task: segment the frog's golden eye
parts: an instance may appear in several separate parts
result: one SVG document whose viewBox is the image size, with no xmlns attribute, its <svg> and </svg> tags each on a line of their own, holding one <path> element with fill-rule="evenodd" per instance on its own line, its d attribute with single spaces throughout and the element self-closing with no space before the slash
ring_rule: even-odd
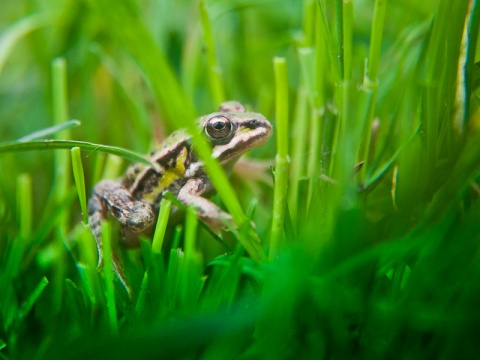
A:
<svg viewBox="0 0 480 360">
<path fill-rule="evenodd" d="M 233 125 L 231 121 L 226 117 L 222 115 L 218 115 L 211 118 L 206 121 L 205 126 L 205 132 L 207 136 L 212 142 L 219 143 L 225 143 L 230 140 L 233 133 Z"/>
</svg>

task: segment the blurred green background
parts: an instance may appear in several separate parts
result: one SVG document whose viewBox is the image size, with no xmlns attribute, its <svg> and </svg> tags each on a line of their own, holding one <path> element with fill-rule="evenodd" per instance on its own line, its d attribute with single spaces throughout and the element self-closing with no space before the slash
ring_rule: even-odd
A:
<svg viewBox="0 0 480 360">
<path fill-rule="evenodd" d="M 168 358 L 245 359 L 268 358 L 380 359 L 473 358 L 478 353 L 479 253 L 480 140 L 479 136 L 477 44 L 480 15 L 477 1 L 341 0 L 230 0 L 141 0 L 2 1 L 0 16 L 0 359 L 35 358 Z M 139 250 L 121 251 L 135 296 L 131 302 L 119 284 L 97 269 L 94 243 L 88 227 L 84 227 L 68 150 L 11 150 L 12 141 L 72 119 L 81 120 L 81 126 L 46 136 L 121 147 L 145 154 L 176 128 L 191 123 L 197 116 L 215 111 L 222 101 L 235 99 L 270 119 L 276 132 L 268 144 L 248 154 L 251 159 L 267 160 L 262 167 L 264 182 L 251 178 L 252 172 L 233 174 L 231 180 L 243 208 L 255 222 L 261 247 L 270 260 L 259 262 L 239 245 L 243 235 L 234 232 L 225 239 L 234 251 L 228 252 L 203 229 L 197 230 L 195 217 L 168 231 L 163 254 L 156 254 L 147 240 Z M 87 196 L 98 179 L 119 176 L 130 161 L 96 152 L 81 152 Z M 280 76 L 273 58 L 285 58 L 287 77 Z M 236 200 L 213 197 L 220 204 Z"/>
</svg>

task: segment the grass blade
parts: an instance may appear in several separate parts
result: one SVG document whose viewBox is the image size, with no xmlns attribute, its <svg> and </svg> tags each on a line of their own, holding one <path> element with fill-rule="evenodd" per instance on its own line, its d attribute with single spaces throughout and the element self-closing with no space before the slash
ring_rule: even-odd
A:
<svg viewBox="0 0 480 360">
<path fill-rule="evenodd" d="M 48 284 L 48 280 L 44 277 L 36 287 L 32 293 L 25 302 L 22 306 L 19 314 L 20 318 L 23 318 L 27 316 L 42 293 L 45 288 Z"/>
<path fill-rule="evenodd" d="M 0 74 L 14 46 L 24 37 L 33 31 L 49 26 L 56 23 L 59 17 L 59 11 L 47 11 L 41 13 L 33 14 L 23 18 L 9 27 L 3 34 L 3 35 L 0 39 Z"/>
<path fill-rule="evenodd" d="M 102 225 L 103 257 L 104 261 L 103 271 L 105 284 L 105 293 L 109 324 L 110 330 L 113 335 L 117 335 L 119 331 L 118 327 L 117 314 L 117 310 L 115 301 L 114 282 L 114 274 L 113 270 L 112 261 L 113 253 L 112 255 L 111 236 L 111 225 L 108 221 L 104 221 Z"/>
<path fill-rule="evenodd" d="M 83 223 L 88 225 L 88 219 L 86 199 L 86 194 L 84 176 L 83 166 L 80 153 L 80 148 L 76 147 L 71 149 L 72 163 L 72 167 L 76 186 L 83 217 Z"/>
<path fill-rule="evenodd" d="M 102 152 L 107 153 L 121 157 L 134 162 L 139 162 L 151 166 L 156 166 L 142 155 L 132 151 L 118 147 L 96 144 L 88 142 L 71 140 L 55 140 L 47 139 L 45 140 L 37 140 L 25 142 L 13 141 L 0 144 L 0 153 L 40 150 L 65 149 L 69 150 L 74 147 L 77 147 L 85 151 L 96 152 Z"/>
<path fill-rule="evenodd" d="M 32 227 L 32 206 L 33 202 L 32 191 L 32 180 L 31 176 L 26 174 L 22 174 L 17 180 L 17 217 L 19 220 L 20 236 L 25 240 L 31 235 Z"/>
<path fill-rule="evenodd" d="M 152 251 L 155 253 L 161 253 L 164 238 L 166 229 L 168 222 L 171 206 L 172 205 L 171 201 L 163 198 L 160 204 L 160 209 L 154 235 L 152 242 Z"/>
<path fill-rule="evenodd" d="M 289 155 L 288 132 L 289 127 L 288 120 L 288 83 L 286 61 L 284 58 L 275 58 L 274 63 L 276 90 L 277 140 L 277 149 L 275 174 L 274 195 L 273 216 L 271 228 L 271 236 L 270 243 L 269 260 L 275 259 L 278 255 L 281 249 L 287 194 L 289 167 Z"/>
<path fill-rule="evenodd" d="M 212 26 L 206 7 L 204 0 L 200 0 L 199 6 L 200 8 L 200 15 L 204 38 L 205 44 L 204 52 L 206 53 L 210 87 L 215 107 L 217 107 L 226 100 L 221 68 L 218 63 L 215 48 Z"/>
<path fill-rule="evenodd" d="M 59 132 L 77 127 L 81 125 L 81 122 L 78 120 L 69 120 L 67 122 L 49 127 L 45 129 L 40 130 L 33 133 L 20 138 L 16 141 L 23 142 L 27 142 L 36 139 L 48 136 Z"/>
</svg>

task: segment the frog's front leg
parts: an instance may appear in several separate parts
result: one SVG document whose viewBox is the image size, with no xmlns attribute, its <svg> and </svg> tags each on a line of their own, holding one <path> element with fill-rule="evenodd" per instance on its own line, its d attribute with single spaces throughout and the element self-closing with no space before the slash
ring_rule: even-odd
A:
<svg viewBox="0 0 480 360">
<path fill-rule="evenodd" d="M 103 180 L 94 187 L 88 206 L 89 221 L 93 234 L 95 238 L 99 257 L 98 266 L 102 268 L 103 262 L 103 247 L 101 233 L 101 222 L 106 219 L 109 213 L 126 228 L 130 232 L 140 233 L 152 224 L 155 218 L 154 212 L 151 206 L 147 203 L 141 200 L 135 199 L 131 196 L 127 189 L 117 182 L 109 180 Z M 112 250 L 112 262 L 114 271 L 127 290 L 129 290 L 121 263 Z"/>
<path fill-rule="evenodd" d="M 178 200 L 186 206 L 193 206 L 197 211 L 199 218 L 209 226 L 212 231 L 218 234 L 221 230 L 227 228 L 226 224 L 230 224 L 233 225 L 233 221 L 231 215 L 223 211 L 216 205 L 202 196 L 212 191 L 213 187 L 210 181 L 207 179 L 199 177 L 190 179 L 187 182 L 181 189 L 178 195 Z"/>
</svg>

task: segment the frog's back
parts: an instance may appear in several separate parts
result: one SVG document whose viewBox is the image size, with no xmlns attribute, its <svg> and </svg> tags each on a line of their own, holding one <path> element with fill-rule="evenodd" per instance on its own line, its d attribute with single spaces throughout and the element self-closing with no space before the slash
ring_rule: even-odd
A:
<svg viewBox="0 0 480 360">
<path fill-rule="evenodd" d="M 154 167 L 137 163 L 129 167 L 122 183 L 129 191 L 131 195 L 135 198 L 144 200 L 151 204 L 158 204 L 164 192 L 168 191 L 176 195 L 180 189 L 186 182 L 185 174 L 193 160 L 193 155 L 189 141 L 190 136 L 185 131 L 181 130 L 171 134 L 158 148 L 150 153 L 149 158 L 156 166 Z"/>
</svg>

